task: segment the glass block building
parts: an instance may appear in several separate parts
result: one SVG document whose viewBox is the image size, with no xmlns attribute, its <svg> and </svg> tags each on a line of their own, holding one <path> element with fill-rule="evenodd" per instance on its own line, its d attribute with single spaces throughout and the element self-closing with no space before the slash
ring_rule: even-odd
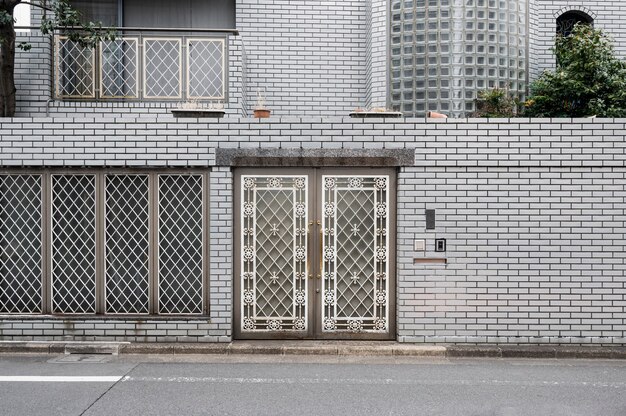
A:
<svg viewBox="0 0 626 416">
<path fill-rule="evenodd" d="M 441 112 L 453 117 L 460 117 L 474 111 L 474 101 L 479 91 L 494 88 L 507 89 L 512 95 L 522 99 L 526 92 L 528 68 L 528 0 L 392 0 L 390 21 L 390 105 L 406 114 L 423 115 L 429 111 Z"/>
</svg>

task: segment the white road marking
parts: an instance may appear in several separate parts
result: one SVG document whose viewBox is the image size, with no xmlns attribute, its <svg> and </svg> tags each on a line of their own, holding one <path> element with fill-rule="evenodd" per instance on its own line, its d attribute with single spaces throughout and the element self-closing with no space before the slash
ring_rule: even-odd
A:
<svg viewBox="0 0 626 416">
<path fill-rule="evenodd" d="M 115 383 L 120 380 L 123 376 L 0 376 L 0 382 L 78 382 L 101 383 L 99 382 L 108 383 Z"/>
</svg>

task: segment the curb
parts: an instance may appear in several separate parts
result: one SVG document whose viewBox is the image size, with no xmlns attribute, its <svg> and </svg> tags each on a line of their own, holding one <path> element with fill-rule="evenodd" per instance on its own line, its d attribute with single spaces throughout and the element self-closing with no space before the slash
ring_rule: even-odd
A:
<svg viewBox="0 0 626 416">
<path fill-rule="evenodd" d="M 61 354 L 156 354 L 175 355 L 198 354 L 244 355 L 299 355 L 419 357 L 462 358 L 520 358 L 543 359 L 626 359 L 626 346 L 526 345 L 432 345 L 386 342 L 296 341 L 237 341 L 229 343 L 140 343 L 118 342 L 69 342 L 59 341 L 55 342 L 35 341 L 0 341 L 0 353 Z"/>
</svg>

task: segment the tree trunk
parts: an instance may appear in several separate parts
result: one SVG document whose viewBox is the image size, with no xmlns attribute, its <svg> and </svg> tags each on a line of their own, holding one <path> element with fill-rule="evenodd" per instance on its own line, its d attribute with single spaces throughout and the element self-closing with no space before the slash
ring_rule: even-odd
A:
<svg viewBox="0 0 626 416">
<path fill-rule="evenodd" d="M 15 72 L 15 54 L 16 34 L 13 23 L 0 26 L 0 117 L 14 117 L 16 108 L 16 92 L 14 70 Z"/>
</svg>

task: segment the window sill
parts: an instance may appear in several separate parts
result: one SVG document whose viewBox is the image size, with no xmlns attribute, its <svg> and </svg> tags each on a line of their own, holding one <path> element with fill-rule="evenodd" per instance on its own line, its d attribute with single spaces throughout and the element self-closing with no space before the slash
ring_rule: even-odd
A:
<svg viewBox="0 0 626 416">
<path fill-rule="evenodd" d="M 27 314 L 0 314 L 0 320 L 44 320 L 67 321 L 90 321 L 94 320 L 103 321 L 143 321 L 147 322 L 156 321 L 205 321 L 210 322 L 211 318 L 207 315 L 86 315 L 82 314 L 72 315 Z"/>
<path fill-rule="evenodd" d="M 403 113 L 399 112 L 391 111 L 356 111 L 348 114 L 352 118 L 399 118 L 403 116 Z"/>
<path fill-rule="evenodd" d="M 189 109 L 172 108 L 170 111 L 174 117 L 179 118 L 223 118 L 225 114 L 225 110 L 205 109 Z"/>
</svg>

